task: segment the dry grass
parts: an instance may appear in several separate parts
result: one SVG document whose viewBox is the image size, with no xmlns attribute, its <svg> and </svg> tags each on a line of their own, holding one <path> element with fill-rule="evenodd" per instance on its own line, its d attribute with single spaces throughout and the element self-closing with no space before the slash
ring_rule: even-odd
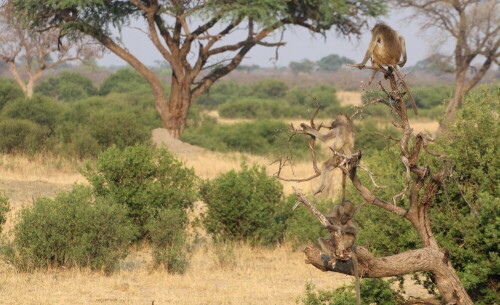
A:
<svg viewBox="0 0 500 305">
<path fill-rule="evenodd" d="M 32 273 L 18 273 L 12 267 L 0 262 L 0 292 L 1 304 L 150 304 L 154 300 L 156 304 L 287 304 L 294 303 L 297 297 L 303 293 L 305 283 L 311 280 L 318 288 L 329 289 L 350 282 L 351 278 L 343 275 L 322 273 L 310 266 L 303 263 L 305 257 L 299 252 L 293 252 L 289 247 L 284 246 L 273 249 L 251 248 L 245 245 L 235 245 L 233 253 L 224 253 L 225 250 L 205 244 L 194 253 L 191 267 L 185 275 L 171 275 L 166 272 L 152 269 L 149 254 L 144 250 L 132 253 L 122 265 L 123 269 L 109 276 L 84 270 L 62 270 L 40 271 Z M 85 181 L 76 168 L 69 165 L 55 166 L 56 161 L 48 158 L 29 160 L 22 157 L 2 156 L 0 190 L 8 193 L 14 208 L 4 229 L 9 232 L 13 225 L 13 215 L 22 207 L 28 205 L 38 196 L 50 196 L 61 190 L 68 189 L 73 183 Z M 270 161 L 264 158 L 235 153 L 225 154 L 206 151 L 198 154 L 181 157 L 189 167 L 193 167 L 198 175 L 203 178 L 213 178 L 219 174 L 232 169 L 239 169 L 241 162 L 269 165 Z M 301 164 L 294 167 L 296 175 L 302 175 L 310 171 L 307 164 Z M 231 255 L 230 262 L 221 264 L 221 257 Z M 291 191 L 288 183 L 284 189 Z M 276 171 L 269 166 L 269 172 Z"/>
<path fill-rule="evenodd" d="M 258 164 L 265 167 L 269 175 L 275 175 L 278 170 L 278 164 L 273 162 L 274 160 L 268 158 L 239 153 L 223 153 L 206 151 L 202 154 L 187 157 L 179 156 L 180 159 L 189 167 L 193 168 L 199 177 L 205 179 L 211 179 L 216 177 L 220 174 L 232 170 L 239 170 L 243 162 L 250 164 Z M 294 163 L 292 167 L 288 166 L 283 169 L 281 176 L 287 178 L 304 178 L 312 176 L 314 173 L 311 163 L 307 161 L 303 161 L 298 163 Z M 281 181 L 284 187 L 284 191 L 287 195 L 293 192 L 292 186 L 296 186 L 307 192 L 311 192 L 319 186 L 318 178 L 311 181 L 301 183 Z M 338 183 L 341 179 L 340 172 L 334 175 L 334 185 L 339 186 Z"/>
<path fill-rule="evenodd" d="M 351 277 L 333 273 L 324 273 L 304 263 L 304 255 L 300 252 L 294 252 L 286 244 L 275 249 L 253 248 L 243 244 L 234 245 L 232 251 L 215 246 L 205 240 L 194 253 L 190 269 L 183 275 L 172 275 L 152 267 L 149 251 L 145 249 L 134 252 L 120 264 L 121 269 L 109 276 L 86 270 L 55 270 L 20 273 L 0 261 L 0 304 L 153 304 L 209 304 L 293 304 L 304 292 L 305 282 L 311 282 L 319 289 L 332 289 L 352 281 Z M 14 208 L 4 229 L 10 230 L 13 226 L 12 215 L 22 207 L 31 204 L 36 197 L 53 195 L 58 191 L 69 189 L 74 182 L 86 182 L 77 170 L 81 165 L 54 158 L 37 157 L 32 159 L 4 155 L 0 157 L 0 190 L 7 193 Z M 277 172 L 277 164 L 271 165 L 272 161 L 266 158 L 237 153 L 218 153 L 195 148 L 183 154 L 181 149 L 176 154 L 202 178 L 213 178 L 232 169 L 239 169 L 242 162 L 265 165 L 270 174 Z M 294 164 L 293 171 L 288 167 L 282 174 L 287 177 L 306 177 L 314 173 L 309 162 Z M 315 180 L 301 184 L 289 182 L 283 184 L 286 193 L 291 193 L 291 185 L 297 185 L 307 192 L 314 190 L 319 182 Z M 420 288 L 411 285 L 409 290 L 413 296 L 426 295 Z M 336 173 L 334 183 L 336 189 L 340 184 L 340 176 Z"/>
<path fill-rule="evenodd" d="M 343 106 L 358 106 L 362 104 L 362 95 L 360 92 L 354 91 L 338 91 L 337 94 L 338 99 L 340 100 L 340 104 Z"/>
<path fill-rule="evenodd" d="M 163 271 L 151 270 L 147 255 L 135 253 L 129 261 L 129 265 L 138 265 L 130 271 L 123 270 L 108 276 L 83 270 L 70 270 L 27 273 L 18 273 L 6 267 L 0 267 L 0 292 L 3 304 L 151 304 L 153 300 L 157 304 L 293 304 L 297 298 L 303 294 L 305 282 L 310 281 L 319 289 L 331 289 L 352 281 L 351 277 L 330 273 L 323 273 L 303 263 L 304 257 L 300 252 L 293 252 L 285 246 L 274 249 L 253 249 L 245 245 L 237 245 L 234 249 L 234 263 L 221 268 L 213 247 L 205 247 L 197 250 L 193 257 L 192 266 L 185 275 L 171 275 Z"/>
<path fill-rule="evenodd" d="M 5 179 L 17 181 L 43 181 L 58 184 L 66 184 L 70 183 L 83 182 L 84 180 L 79 171 L 83 163 L 72 160 L 44 155 L 38 155 L 28 158 L 28 157 L 0 154 L 0 175 L 1 179 Z"/>
</svg>

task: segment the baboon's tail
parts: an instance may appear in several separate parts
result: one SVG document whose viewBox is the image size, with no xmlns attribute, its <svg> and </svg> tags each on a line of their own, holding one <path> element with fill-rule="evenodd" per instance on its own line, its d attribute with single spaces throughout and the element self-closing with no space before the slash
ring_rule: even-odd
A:
<svg viewBox="0 0 500 305">
<path fill-rule="evenodd" d="M 407 93 L 410 100 L 413 111 L 416 114 L 414 115 L 418 115 L 417 106 L 416 108 L 416 103 L 408 87 L 405 82 L 403 77 L 400 72 L 396 66 L 394 66 L 393 69 L 396 73 L 399 79 Z"/>
</svg>

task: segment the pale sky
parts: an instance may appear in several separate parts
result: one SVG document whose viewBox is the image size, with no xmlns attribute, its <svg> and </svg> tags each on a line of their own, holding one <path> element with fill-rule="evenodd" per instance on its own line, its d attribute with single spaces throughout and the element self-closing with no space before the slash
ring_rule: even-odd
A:
<svg viewBox="0 0 500 305">
<path fill-rule="evenodd" d="M 274 62 L 275 54 L 275 48 L 259 46 L 254 47 L 243 61 L 241 65 L 250 65 L 255 64 L 262 67 L 287 66 L 292 61 L 300 61 L 306 58 L 312 61 L 316 61 L 325 56 L 332 54 L 336 54 L 347 57 L 360 62 L 368 45 L 371 36 L 367 27 L 359 40 L 354 37 L 349 40 L 345 38 L 338 37 L 336 32 L 332 30 L 327 34 L 326 39 L 320 35 L 313 36 L 305 29 L 298 27 L 293 27 L 286 29 L 283 40 L 288 44 L 279 48 L 279 60 Z M 418 21 L 407 23 L 409 11 L 394 11 L 387 17 L 376 20 L 378 21 L 382 21 L 394 28 L 405 38 L 408 55 L 407 67 L 412 65 L 431 54 L 431 43 L 425 39 L 425 33 L 421 31 Z M 136 29 L 127 28 L 122 30 L 122 40 L 125 46 L 137 57 L 147 65 L 155 65 L 155 61 L 163 59 L 159 53 L 144 33 Z M 103 58 L 98 61 L 100 65 L 125 65 L 126 63 L 114 54 L 108 52 Z M 453 45 L 446 45 L 442 48 L 451 50 Z M 275 41 L 279 40 L 280 33 L 276 32 Z M 370 26 L 374 25 L 375 20 L 370 20 Z M 140 23 L 135 26 L 140 28 Z"/>
</svg>

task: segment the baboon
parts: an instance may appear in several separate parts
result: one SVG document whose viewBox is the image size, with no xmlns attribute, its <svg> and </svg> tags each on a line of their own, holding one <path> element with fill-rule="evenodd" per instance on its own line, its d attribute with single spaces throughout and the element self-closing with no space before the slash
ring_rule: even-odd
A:
<svg viewBox="0 0 500 305">
<path fill-rule="evenodd" d="M 403 67 L 407 60 L 407 56 L 405 42 L 404 38 L 389 26 L 383 23 L 377 23 L 372 30 L 372 38 L 362 62 L 358 65 L 360 68 L 364 66 L 370 57 L 371 58 L 373 66 L 381 68 L 384 66 L 388 66 L 390 72 L 394 71 L 403 84 L 411 102 L 412 107 L 415 114 L 418 114 L 415 101 L 405 83 L 402 76 L 398 70 L 397 65 Z M 370 84 L 374 78 L 377 71 L 375 69 L 368 84 Z M 401 56 L 403 57 L 401 61 Z"/>
<path fill-rule="evenodd" d="M 353 248 L 356 238 L 357 231 L 354 222 L 354 217 L 356 210 L 355 205 L 349 201 L 343 201 L 343 202 L 335 206 L 325 215 L 334 230 L 340 230 L 341 237 L 340 240 L 340 244 L 336 244 L 332 238 L 319 238 L 318 241 L 322 249 L 331 259 L 329 263 L 333 268 L 336 259 L 345 259 L 351 257 L 353 265 L 353 271 L 355 278 L 357 305 L 360 305 L 360 283 L 358 267 L 358 260 Z"/>
<path fill-rule="evenodd" d="M 331 245 L 332 240 L 330 239 L 321 238 L 318 240 L 323 250 L 328 254 L 334 257 L 341 258 L 347 257 L 355 242 L 357 232 L 353 220 L 356 209 L 354 204 L 350 201 L 343 201 L 343 202 L 331 208 L 329 212 L 325 216 L 334 229 L 340 229 L 342 236 L 340 245 Z M 334 247 L 335 253 L 332 253 L 332 247 Z"/>
<path fill-rule="evenodd" d="M 331 126 L 326 134 L 321 133 L 315 129 L 302 122 L 301 126 L 306 133 L 324 142 L 334 139 L 333 143 L 331 147 L 335 152 L 346 155 L 350 155 L 353 152 L 355 136 L 354 129 L 352 122 L 348 116 L 344 114 L 337 115 Z M 334 155 L 323 163 L 321 169 L 321 182 L 318 190 L 314 193 L 315 195 L 323 191 L 327 184 L 327 172 L 338 166 L 341 160 L 339 156 L 334 154 Z M 345 200 L 345 191 L 346 177 L 343 173 L 342 182 L 342 200 Z"/>
</svg>

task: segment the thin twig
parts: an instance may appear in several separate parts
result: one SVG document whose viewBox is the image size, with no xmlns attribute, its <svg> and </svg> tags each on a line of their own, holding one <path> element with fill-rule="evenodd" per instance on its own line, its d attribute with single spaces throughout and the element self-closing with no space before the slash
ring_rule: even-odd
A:
<svg viewBox="0 0 500 305">
<path fill-rule="evenodd" d="M 379 186 L 376 182 L 373 176 L 375 175 L 369 170 L 369 169 L 358 164 L 357 167 L 363 170 L 368 173 L 369 176 L 371 180 L 373 185 L 378 189 L 384 189 L 388 187 L 386 186 Z"/>
</svg>

